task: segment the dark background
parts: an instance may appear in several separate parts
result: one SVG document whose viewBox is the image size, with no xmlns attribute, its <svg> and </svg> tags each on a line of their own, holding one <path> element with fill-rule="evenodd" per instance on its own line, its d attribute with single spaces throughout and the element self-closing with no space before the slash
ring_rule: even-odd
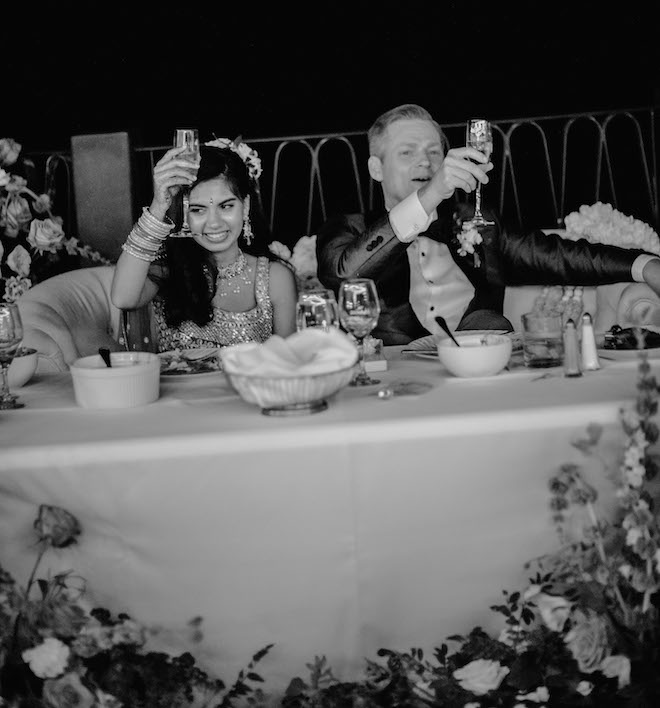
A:
<svg viewBox="0 0 660 708">
<path fill-rule="evenodd" d="M 495 119 L 656 105 L 658 98 L 658 28 L 652 2 L 617 3 L 613 11 L 600 2 L 408 2 L 310 2 L 299 8 L 283 3 L 220 2 L 156 3 L 135 1 L 131 3 L 46 2 L 3 7 L 0 136 L 15 137 L 27 150 L 68 149 L 71 134 L 128 131 L 134 145 L 170 144 L 174 125 L 197 125 L 204 140 L 216 135 L 255 137 L 364 130 L 379 113 L 404 101 L 426 105 L 441 122 L 463 121 L 474 112 Z"/>
</svg>

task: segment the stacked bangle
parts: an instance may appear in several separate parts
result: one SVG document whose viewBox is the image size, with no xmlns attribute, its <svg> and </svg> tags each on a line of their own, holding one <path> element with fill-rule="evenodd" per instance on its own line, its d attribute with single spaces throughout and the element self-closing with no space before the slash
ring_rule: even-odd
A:
<svg viewBox="0 0 660 708">
<path fill-rule="evenodd" d="M 162 222 L 154 217 L 145 206 L 138 221 L 134 226 L 122 248 L 125 252 L 134 257 L 147 262 L 151 262 L 155 260 L 162 245 L 169 234 L 174 227 L 174 223 L 166 217 L 166 221 Z"/>
</svg>

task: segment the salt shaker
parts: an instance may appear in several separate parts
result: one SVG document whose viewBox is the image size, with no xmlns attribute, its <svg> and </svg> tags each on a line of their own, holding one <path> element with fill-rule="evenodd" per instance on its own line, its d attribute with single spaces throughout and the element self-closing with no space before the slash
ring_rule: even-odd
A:
<svg viewBox="0 0 660 708">
<path fill-rule="evenodd" d="M 569 318 L 566 323 L 563 330 L 564 360 L 563 364 L 564 370 L 565 377 L 578 377 L 583 375 L 580 366 L 580 356 L 577 332 L 574 321 Z"/>
<path fill-rule="evenodd" d="M 583 370 L 596 370 L 600 369 L 600 365 L 591 315 L 585 312 L 582 317 L 581 359 L 581 365 Z"/>
</svg>

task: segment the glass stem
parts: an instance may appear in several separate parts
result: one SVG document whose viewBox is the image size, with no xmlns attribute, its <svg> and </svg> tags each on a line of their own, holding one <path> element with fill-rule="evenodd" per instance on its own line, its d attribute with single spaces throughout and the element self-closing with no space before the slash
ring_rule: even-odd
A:
<svg viewBox="0 0 660 708">
<path fill-rule="evenodd" d="M 476 189 L 475 196 L 475 217 L 482 217 L 481 210 L 481 182 L 479 182 Z"/>
<path fill-rule="evenodd" d="M 364 363 L 364 338 L 357 339 L 358 359 L 358 372 L 357 377 L 362 377 L 366 376 L 366 371 Z"/>
<path fill-rule="evenodd" d="M 2 367 L 2 389 L 0 393 L 0 399 L 7 399 L 11 397 L 10 390 L 9 391 L 8 373 L 9 365 L 3 362 Z"/>
</svg>

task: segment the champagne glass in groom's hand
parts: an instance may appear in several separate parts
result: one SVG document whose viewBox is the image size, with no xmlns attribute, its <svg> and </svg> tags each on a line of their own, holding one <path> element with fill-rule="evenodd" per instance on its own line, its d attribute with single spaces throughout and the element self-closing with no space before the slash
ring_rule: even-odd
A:
<svg viewBox="0 0 660 708">
<path fill-rule="evenodd" d="M 23 338 L 23 328 L 18 306 L 14 303 L 0 302 L 0 365 L 2 369 L 2 389 L 0 393 L 0 410 L 22 408 L 24 404 L 18 402 L 16 395 L 10 393 L 8 381 L 8 370 L 11 363 L 14 358 Z"/>
<path fill-rule="evenodd" d="M 466 145 L 475 149 L 481 152 L 489 159 L 493 150 L 493 141 L 491 124 L 483 118 L 473 118 L 468 121 L 466 129 Z M 480 226 L 493 225 L 494 221 L 489 221 L 485 219 L 481 211 L 481 192 L 482 184 L 478 181 L 475 194 L 475 212 L 473 218 L 465 223 L 476 227 Z"/>
</svg>

